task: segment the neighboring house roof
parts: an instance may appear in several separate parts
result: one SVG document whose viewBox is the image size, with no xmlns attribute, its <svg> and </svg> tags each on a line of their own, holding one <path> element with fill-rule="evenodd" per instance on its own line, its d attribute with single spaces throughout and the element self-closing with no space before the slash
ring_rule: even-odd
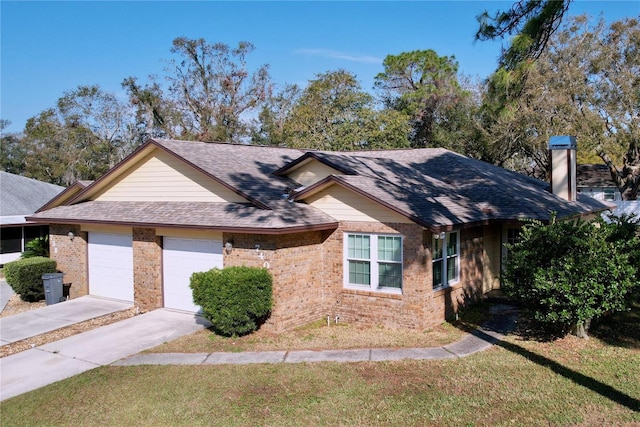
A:
<svg viewBox="0 0 640 427">
<path fill-rule="evenodd" d="M 612 187 L 616 187 L 611 175 L 609 168 L 603 164 L 593 164 L 577 165 L 577 186 L 580 187 L 603 188 Z"/>
<path fill-rule="evenodd" d="M 619 201 L 615 202 L 616 204 L 616 208 L 612 210 L 612 214 L 618 216 L 627 215 L 627 216 L 631 215 L 635 215 L 640 220 L 640 201 L 636 200 L 637 201 Z"/>
<path fill-rule="evenodd" d="M 39 212 L 50 208 L 56 206 L 58 206 L 69 200 L 75 196 L 80 192 L 90 185 L 94 181 L 83 180 L 79 180 L 65 189 L 45 204 L 40 206 L 35 212 Z"/>
<path fill-rule="evenodd" d="M 342 186 L 396 212 L 417 223 L 434 230 L 492 221 L 510 221 L 526 218 L 548 220 L 554 210 L 561 217 L 585 214 L 609 209 L 611 205 L 580 195 L 577 202 L 568 202 L 550 193 L 547 183 L 442 149 L 387 150 L 351 152 L 324 152 L 260 146 L 166 140 L 151 140 L 102 177 L 73 196 L 61 206 L 42 211 L 31 218 L 43 222 L 133 224 L 152 226 L 194 227 L 269 233 L 288 230 L 335 228 L 338 221 L 318 209 L 303 203 L 295 203 L 334 185 Z M 200 172 L 247 203 L 230 202 L 128 201 L 95 201 L 101 192 L 154 150 L 159 150 Z M 337 172 L 304 189 L 287 174 L 311 161 L 321 162 Z"/>
<path fill-rule="evenodd" d="M 0 171 L 0 224 L 4 225 L 25 223 L 25 216 L 33 213 L 41 206 L 64 190 L 64 187 L 59 186 L 13 174 L 4 171 Z"/>
</svg>

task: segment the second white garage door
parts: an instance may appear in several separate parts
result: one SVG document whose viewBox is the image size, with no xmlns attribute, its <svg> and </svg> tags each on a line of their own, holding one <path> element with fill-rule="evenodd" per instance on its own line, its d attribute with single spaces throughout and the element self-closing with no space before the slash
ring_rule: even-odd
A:
<svg viewBox="0 0 640 427">
<path fill-rule="evenodd" d="M 222 253 L 222 241 L 189 238 L 163 237 L 163 265 L 164 307 L 193 312 L 197 312 L 201 309 L 193 303 L 192 292 L 189 286 L 191 275 L 195 272 L 207 271 L 214 267 L 223 268 Z"/>
<path fill-rule="evenodd" d="M 128 301 L 134 301 L 132 234 L 119 234 L 88 232 L 89 294 Z"/>
</svg>

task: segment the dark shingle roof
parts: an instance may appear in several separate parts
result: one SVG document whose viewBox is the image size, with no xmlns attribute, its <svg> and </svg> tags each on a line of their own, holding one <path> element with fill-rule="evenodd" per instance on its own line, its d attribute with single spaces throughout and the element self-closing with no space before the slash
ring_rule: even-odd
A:
<svg viewBox="0 0 640 427">
<path fill-rule="evenodd" d="M 240 191 L 244 195 L 266 206 L 270 206 L 272 202 L 279 201 L 288 189 L 298 185 L 286 177 L 279 177 L 272 175 L 275 171 L 304 154 L 302 150 L 273 147 L 218 143 L 207 143 L 187 141 L 165 140 L 155 140 L 159 145 L 179 156 L 210 175 Z"/>
<path fill-rule="evenodd" d="M 336 228 L 337 221 L 320 211 L 304 204 L 290 203 L 283 200 L 275 204 L 273 210 L 260 209 L 249 204 L 235 203 L 177 202 L 91 201 L 68 206 L 61 206 L 39 213 L 36 217 L 41 221 L 71 223 L 107 223 L 117 225 L 136 225 L 141 226 L 198 228 L 257 231 L 263 233 L 275 232 L 279 230 L 302 230 L 326 228 Z"/>
<path fill-rule="evenodd" d="M 548 220 L 552 211 L 560 217 L 576 215 L 608 209 L 609 205 L 580 194 L 577 202 L 569 202 L 550 193 L 548 183 L 480 161 L 468 158 L 444 149 L 420 149 L 415 150 L 397 150 L 343 153 L 315 153 L 319 160 L 326 159 L 328 164 L 342 161 L 344 166 L 352 170 L 355 175 L 342 175 L 332 178 L 338 183 L 359 191 L 414 219 L 426 226 L 451 226 L 493 220 L 513 220 L 525 218 Z M 298 195 L 299 199 L 306 197 L 304 190 Z"/>
<path fill-rule="evenodd" d="M 346 152 L 324 152 L 259 146 L 165 140 L 157 140 L 150 142 L 182 159 L 248 199 L 248 204 L 191 203 L 177 202 L 84 202 L 43 211 L 35 216 L 38 220 L 63 221 L 108 222 L 124 224 L 151 224 L 169 226 L 269 230 L 338 226 L 336 220 L 305 203 L 290 203 L 284 199 L 300 185 L 285 176 L 288 169 L 309 158 L 315 159 L 333 167 L 340 173 L 297 193 L 296 200 L 302 200 L 319 186 L 335 182 L 374 200 L 406 216 L 416 222 L 430 228 L 451 227 L 493 220 L 506 221 L 528 218 L 548 220 L 551 212 L 557 212 L 560 217 L 590 213 L 608 209 L 608 204 L 580 195 L 578 202 L 568 202 L 550 193 L 547 183 L 439 148 Z"/>
<path fill-rule="evenodd" d="M 0 171 L 0 216 L 26 215 L 34 212 L 59 193 L 64 190 L 64 187 L 59 186 L 2 171 Z"/>
<path fill-rule="evenodd" d="M 590 165 L 577 165 L 577 186 L 580 187 L 617 187 L 616 186 L 612 179 L 608 166 L 601 164 L 592 164 Z"/>
</svg>

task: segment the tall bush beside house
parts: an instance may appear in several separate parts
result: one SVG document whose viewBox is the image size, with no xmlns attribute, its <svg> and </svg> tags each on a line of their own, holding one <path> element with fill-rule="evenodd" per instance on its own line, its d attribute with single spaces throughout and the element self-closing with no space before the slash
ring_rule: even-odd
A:
<svg viewBox="0 0 640 427">
<path fill-rule="evenodd" d="M 214 268 L 210 271 L 194 273 L 191 277 L 190 287 L 193 291 L 193 299 L 196 304 L 202 307 L 204 317 L 210 321 L 215 332 L 224 336 L 240 336 L 248 334 L 258 329 L 269 316 L 272 305 L 272 277 L 267 269 L 241 266 L 221 269 Z"/>
<path fill-rule="evenodd" d="M 607 240 L 617 245 L 618 250 L 629 255 L 629 264 L 636 269 L 635 279 L 636 285 L 632 289 L 632 297 L 636 303 L 640 303 L 640 217 L 634 214 L 627 214 L 617 215 L 609 214 L 605 226 L 608 234 Z"/>
<path fill-rule="evenodd" d="M 44 298 L 44 287 L 42 279 L 43 274 L 56 272 L 56 260 L 44 257 L 31 257 L 18 260 L 5 264 L 4 271 L 5 277 L 7 282 L 23 301 L 34 302 Z"/>
<path fill-rule="evenodd" d="M 600 220 L 585 222 L 580 220 L 559 222 L 554 217 L 549 225 L 533 220 L 522 228 L 519 242 L 511 246 L 504 276 L 503 289 L 510 296 L 520 301 L 548 333 L 564 335 L 571 330 L 579 336 L 585 338 L 591 321 L 608 313 L 626 309 L 628 296 L 637 282 L 637 269 L 630 263 L 630 255 L 623 244 L 613 237 L 617 228 Z"/>
</svg>

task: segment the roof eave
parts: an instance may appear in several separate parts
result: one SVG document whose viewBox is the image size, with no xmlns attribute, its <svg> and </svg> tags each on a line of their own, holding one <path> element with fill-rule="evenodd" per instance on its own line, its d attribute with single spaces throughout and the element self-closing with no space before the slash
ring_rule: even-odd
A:
<svg viewBox="0 0 640 427">
<path fill-rule="evenodd" d="M 271 235 L 296 233 L 312 231 L 333 230 L 337 228 L 339 224 L 338 221 L 318 224 L 306 224 L 284 227 L 262 227 L 228 226 L 223 225 L 215 226 L 211 225 L 187 224 L 173 224 L 154 222 L 114 221 L 78 219 L 70 219 L 39 217 L 27 217 L 26 220 L 41 224 L 64 224 L 75 225 L 92 224 L 144 228 L 167 228 L 209 230 L 220 231 L 232 233 L 257 234 L 267 234 Z"/>
</svg>

